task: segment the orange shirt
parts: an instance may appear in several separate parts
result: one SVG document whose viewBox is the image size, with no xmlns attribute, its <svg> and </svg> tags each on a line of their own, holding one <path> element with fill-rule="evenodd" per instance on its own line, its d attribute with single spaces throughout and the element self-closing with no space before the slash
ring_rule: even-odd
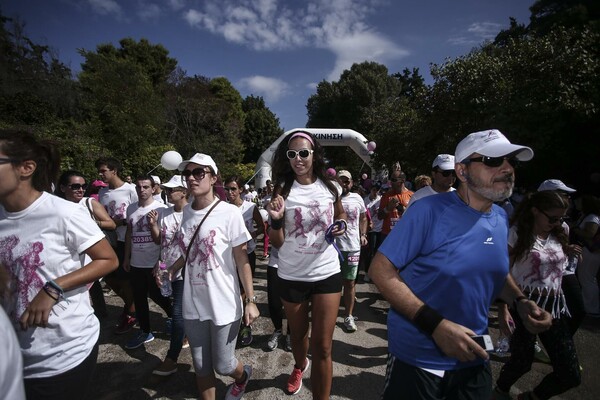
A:
<svg viewBox="0 0 600 400">
<path fill-rule="evenodd" d="M 387 192 L 382 196 L 379 208 L 384 209 L 389 203 L 391 198 L 397 198 L 399 202 L 398 206 L 402 205 L 403 207 L 402 213 L 395 209 L 391 212 L 387 213 L 384 219 L 382 230 L 382 234 L 388 235 L 395 224 L 401 217 L 409 202 L 414 192 L 407 189 L 399 194 L 391 191 L 391 190 Z"/>
</svg>

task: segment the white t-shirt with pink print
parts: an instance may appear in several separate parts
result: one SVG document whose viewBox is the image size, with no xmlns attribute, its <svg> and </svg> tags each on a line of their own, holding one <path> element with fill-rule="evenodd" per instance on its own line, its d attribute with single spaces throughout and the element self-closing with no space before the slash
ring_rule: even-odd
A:
<svg viewBox="0 0 600 400">
<path fill-rule="evenodd" d="M 304 185 L 294 181 L 289 194 L 285 201 L 285 233 L 284 242 L 279 250 L 279 261 L 278 276 L 287 280 L 313 282 L 325 279 L 340 272 L 340 264 L 337 252 L 333 246 L 326 242 L 325 235 L 328 228 L 334 221 L 334 205 L 335 197 L 321 180 L 317 179 L 313 184 Z M 341 188 L 338 187 L 341 195 Z"/>
<path fill-rule="evenodd" d="M 138 202 L 138 196 L 134 184 L 124 183 L 121 187 L 113 189 L 106 187 L 100 189 L 98 196 L 98 200 L 105 208 L 112 219 L 125 219 L 126 217 L 127 207 L 131 204 Z M 117 226 L 116 230 L 118 241 L 125 241 L 126 226 Z"/>
<path fill-rule="evenodd" d="M 336 237 L 336 242 L 341 251 L 352 252 L 360 251 L 361 246 L 360 233 L 360 215 L 367 212 L 363 199 L 356 193 L 351 192 L 341 198 L 342 204 L 347 216 L 347 227 L 346 232 L 344 235 Z"/>
<path fill-rule="evenodd" d="M 136 203 L 130 205 L 127 209 L 127 221 L 129 226 L 131 226 L 131 250 L 130 265 L 139 268 L 153 268 L 156 264 L 160 255 L 160 246 L 153 241 L 147 215 L 151 211 L 157 209 L 163 209 L 168 207 L 163 203 L 153 200 L 151 204 L 143 207 Z"/>
<path fill-rule="evenodd" d="M 46 282 L 82 268 L 84 257 L 83 252 L 105 237 L 84 207 L 45 192 L 24 211 L 9 213 L 0 206 L 0 263 L 9 273 L 8 302 L 4 307 L 16 330 L 23 356 L 25 378 L 43 378 L 57 375 L 76 367 L 90 354 L 99 337 L 99 323 L 93 312 L 86 285 L 64 292 L 65 299 L 54 305 L 50 314 L 47 327 L 31 327 L 24 331 L 19 328 L 18 321 L 31 301 L 40 291 Z"/>
<path fill-rule="evenodd" d="M 211 212 L 202 225 L 195 239 L 190 246 L 190 241 L 202 219 L 211 208 L 215 202 L 201 210 L 194 210 L 189 203 L 184 207 L 182 225 L 177 237 L 185 259 L 187 246 L 191 247 L 185 267 L 183 302 L 183 315 L 184 319 L 212 320 L 218 327 L 234 322 L 242 317 L 242 304 L 236 264 L 233 255 L 233 248 L 243 244 L 250 240 L 251 236 L 246 227 L 242 215 L 237 206 L 221 201 Z"/>
</svg>

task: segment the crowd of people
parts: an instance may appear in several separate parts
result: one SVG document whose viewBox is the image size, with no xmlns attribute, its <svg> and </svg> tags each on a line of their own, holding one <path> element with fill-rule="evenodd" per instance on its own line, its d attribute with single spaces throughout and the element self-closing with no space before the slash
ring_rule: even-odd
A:
<svg viewBox="0 0 600 400">
<path fill-rule="evenodd" d="M 272 180 L 259 190 L 236 175 L 222 179 L 213 157 L 199 152 L 177 166 L 179 171 L 163 183 L 158 176 L 122 177 L 123 167 L 116 157 L 99 158 L 95 164 L 99 176 L 90 185 L 79 171 L 61 171 L 57 147 L 24 131 L 1 130 L 0 139 L 0 327 L 4 338 L 0 391 L 12 399 L 84 399 L 98 358 L 99 320 L 107 317 L 103 286 L 113 291 L 124 303 L 113 333 L 130 335 L 124 347 L 133 351 L 154 339 L 149 313 L 148 297 L 165 311 L 164 330 L 170 333 L 169 349 L 153 373 L 165 377 L 177 373 L 177 360 L 183 348 L 190 347 L 199 398 L 216 399 L 216 374 L 232 378 L 224 398 L 242 399 L 254 368 L 236 358 L 236 345 L 252 344 L 252 324 L 259 316 L 253 283 L 258 238 L 263 240 L 261 257 L 267 261 L 267 291 L 269 316 L 274 329 L 264 348 L 272 352 L 282 341 L 294 360 L 284 391 L 294 395 L 302 389 L 304 373 L 311 367 L 311 390 L 314 399 L 328 399 L 332 393 L 333 365 L 333 335 L 341 305 L 344 331 L 355 332 L 355 286 L 362 268 L 364 282 L 372 282 L 390 305 L 388 317 L 388 360 L 382 399 L 508 399 L 511 386 L 530 369 L 540 341 L 553 369 L 532 391 L 520 394 L 519 399 L 548 399 L 581 384 L 581 373 L 573 338 L 585 315 L 600 316 L 600 232 L 600 200 L 588 195 L 573 203 L 574 189 L 553 178 L 543 182 L 535 192 L 513 197 L 516 164 L 534 158 L 533 149 L 512 143 L 496 129 L 466 135 L 452 154 L 439 154 L 433 158 L 431 174 L 418 176 L 411 185 L 398 163 L 382 181 L 354 180 L 351 171 L 340 169 L 334 176 L 328 175 L 324 149 L 310 132 L 296 131 L 280 142 L 272 159 Z M 496 382 L 492 383 L 489 352 L 478 340 L 488 340 L 488 310 L 497 305 L 500 328 L 513 349 Z"/>
</svg>

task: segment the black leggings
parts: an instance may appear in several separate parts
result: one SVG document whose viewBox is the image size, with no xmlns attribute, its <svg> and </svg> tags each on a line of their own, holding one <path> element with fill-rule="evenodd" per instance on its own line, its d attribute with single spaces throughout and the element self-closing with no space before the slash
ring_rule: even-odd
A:
<svg viewBox="0 0 600 400">
<path fill-rule="evenodd" d="M 562 288 L 570 315 L 570 317 L 566 317 L 571 334 L 574 335 L 578 329 L 585 316 L 585 312 L 584 303 L 582 295 L 582 289 L 576 274 L 562 276 Z"/>
<path fill-rule="evenodd" d="M 162 296 L 154 278 L 152 274 L 153 268 L 139 268 L 131 266 L 130 269 L 131 287 L 132 286 L 136 310 L 136 317 L 140 325 L 140 329 L 146 333 L 150 333 L 150 321 L 148 299 L 149 297 L 164 310 L 169 318 L 172 316 L 172 305 L 169 298 Z"/>
<path fill-rule="evenodd" d="M 267 284 L 268 306 L 271 320 L 276 330 L 282 330 L 284 314 L 282 301 L 280 296 L 277 271 L 278 272 L 277 268 L 268 265 L 267 272 Z"/>
<path fill-rule="evenodd" d="M 542 400 L 551 398 L 579 385 L 581 381 L 579 365 L 574 342 L 566 319 L 560 318 L 552 320 L 552 325 L 549 330 L 539 334 L 540 339 L 549 355 L 553 369 L 551 373 L 545 376 L 541 382 L 533 391 L 536 396 Z M 497 383 L 498 388 L 505 392 L 509 392 L 511 386 L 522 376 L 530 370 L 534 357 L 534 347 L 537 336 L 527 331 L 517 313 L 511 310 L 511 314 L 515 324 L 515 330 L 510 340 L 511 356 L 509 360 L 502 368 Z"/>
<path fill-rule="evenodd" d="M 77 366 L 61 374 L 44 378 L 25 379 L 24 381 L 26 396 L 27 399 L 54 400 L 75 400 L 87 398 L 86 393 L 90 385 L 97 360 L 98 354 L 98 343 L 96 343 L 91 353 Z"/>
</svg>

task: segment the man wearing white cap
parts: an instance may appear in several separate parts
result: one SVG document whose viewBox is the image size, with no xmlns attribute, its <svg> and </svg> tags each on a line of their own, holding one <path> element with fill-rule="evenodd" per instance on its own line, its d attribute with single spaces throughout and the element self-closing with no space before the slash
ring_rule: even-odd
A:
<svg viewBox="0 0 600 400">
<path fill-rule="evenodd" d="M 539 186 L 537 191 L 559 191 L 567 193 L 567 194 L 576 192 L 576 190 L 564 184 L 561 180 L 555 179 L 549 179 L 542 182 Z"/>
<path fill-rule="evenodd" d="M 175 235 L 180 229 L 183 216 L 183 208 L 188 204 L 187 197 L 187 188 L 180 175 L 174 175 L 169 181 L 161 185 L 169 203 L 174 205 L 171 207 L 154 210 L 147 214 L 152 236 L 155 243 L 160 245 L 160 258 L 154 269 L 155 276 L 161 276 L 158 272 L 161 264 L 168 266 L 173 265 L 181 255 L 181 250 Z M 183 278 L 179 272 L 171 282 L 173 302 L 172 307 L 172 324 L 169 350 L 163 362 L 154 370 L 153 375 L 168 376 L 177 372 L 177 360 L 183 345 L 184 336 L 184 324 L 182 311 L 183 295 Z"/>
<path fill-rule="evenodd" d="M 154 200 L 164 204 L 167 204 L 166 196 L 162 191 L 161 178 L 155 175 L 150 175 L 153 180 L 155 184 L 153 188 L 153 196 Z"/>
<path fill-rule="evenodd" d="M 347 228 L 345 234 L 335 238 L 336 244 L 341 252 L 343 258 L 340 262 L 343 279 L 343 298 L 346 314 L 344 321 L 344 326 L 347 332 L 355 332 L 357 328 L 353 314 L 355 302 L 355 282 L 357 275 L 361 247 L 367 245 L 367 232 L 368 226 L 366 214 L 366 208 L 363 199 L 356 193 L 349 192 L 353 184 L 351 173 L 346 170 L 340 170 L 337 175 L 342 189 L 341 201 L 347 216 Z"/>
<path fill-rule="evenodd" d="M 514 181 L 514 166 L 518 160 L 527 161 L 533 157 L 533 151 L 528 147 L 511 144 L 497 129 L 470 134 L 458 144 L 455 154 L 455 170 L 460 183 L 458 190 L 426 197 L 415 203 L 380 247 L 369 270 L 372 279 L 391 306 L 388 316 L 388 335 L 389 357 L 383 399 L 408 398 L 491 398 L 492 380 L 488 353 L 471 337 L 488 334 L 488 309 L 497 298 L 516 308 L 530 331 L 539 333 L 551 325 L 551 315 L 526 298 L 509 275 L 508 226 L 505 212 L 493 203 L 511 195 Z"/>
<path fill-rule="evenodd" d="M 456 190 L 451 186 L 455 183 L 456 176 L 454 168 L 455 161 L 453 155 L 447 154 L 438 154 L 432 164 L 432 175 L 433 181 L 432 185 L 425 186 L 414 193 L 408 204 L 407 209 L 416 201 L 424 197 L 436 194 Z"/>
</svg>

